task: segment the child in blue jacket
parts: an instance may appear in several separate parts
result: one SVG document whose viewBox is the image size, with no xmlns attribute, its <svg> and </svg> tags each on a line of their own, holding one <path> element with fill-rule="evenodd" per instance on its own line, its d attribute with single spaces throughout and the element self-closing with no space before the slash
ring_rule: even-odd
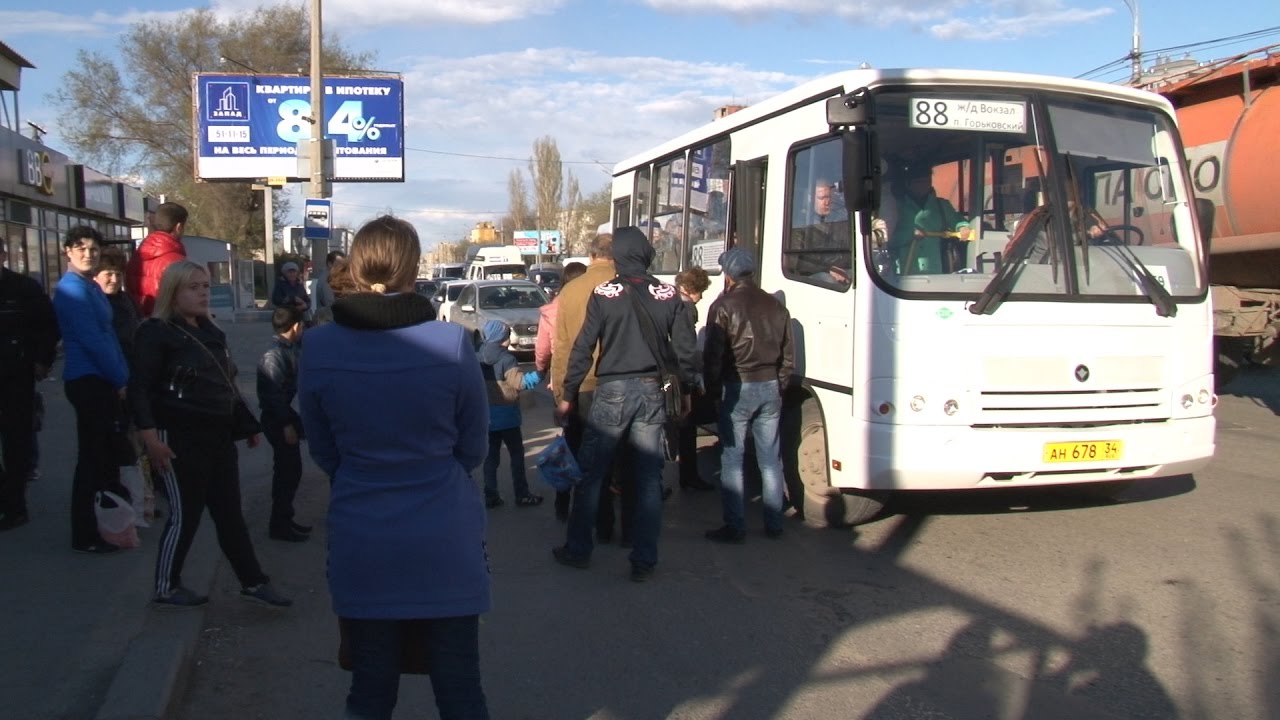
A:
<svg viewBox="0 0 1280 720">
<path fill-rule="evenodd" d="M 495 508 L 504 504 L 497 487 L 497 476 L 502 446 L 506 444 L 510 461 L 517 507 L 532 507 L 541 504 L 543 498 L 530 492 L 525 469 L 525 453 L 521 429 L 522 417 L 519 405 L 519 392 L 537 387 L 541 377 L 537 371 L 521 373 L 516 358 L 508 349 L 510 329 L 507 324 L 497 320 L 490 320 L 483 326 L 481 335 L 482 343 L 477 352 L 487 389 L 490 414 L 488 454 L 484 463 L 484 489 L 487 508 Z"/>
</svg>

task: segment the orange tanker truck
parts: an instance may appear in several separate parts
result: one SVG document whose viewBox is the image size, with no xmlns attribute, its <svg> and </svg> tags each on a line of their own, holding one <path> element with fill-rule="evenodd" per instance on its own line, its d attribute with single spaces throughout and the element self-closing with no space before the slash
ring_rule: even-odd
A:
<svg viewBox="0 0 1280 720">
<path fill-rule="evenodd" d="M 1280 360 L 1280 44 L 1218 62 L 1195 66 L 1145 86 L 1166 96 L 1176 107 L 1192 180 L 1198 196 L 1212 201 L 1216 208 L 1211 236 L 1209 271 L 1215 320 L 1216 369 L 1219 385 L 1229 381 L 1244 363 L 1272 364 Z"/>
</svg>

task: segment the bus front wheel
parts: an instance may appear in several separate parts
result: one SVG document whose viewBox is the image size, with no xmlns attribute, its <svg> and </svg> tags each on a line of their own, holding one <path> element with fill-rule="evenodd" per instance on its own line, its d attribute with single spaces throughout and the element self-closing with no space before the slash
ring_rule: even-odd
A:
<svg viewBox="0 0 1280 720">
<path fill-rule="evenodd" d="M 796 470 L 794 474 L 788 473 L 788 484 L 795 509 L 801 513 L 805 523 L 815 527 L 842 527 L 864 523 L 880 515 L 884 508 L 885 494 L 876 492 L 842 490 L 831 487 L 829 477 L 829 461 L 825 428 L 817 401 L 811 398 L 803 402 L 797 413 L 798 425 L 789 435 L 787 446 L 795 448 L 794 461 L 786 464 Z"/>
</svg>

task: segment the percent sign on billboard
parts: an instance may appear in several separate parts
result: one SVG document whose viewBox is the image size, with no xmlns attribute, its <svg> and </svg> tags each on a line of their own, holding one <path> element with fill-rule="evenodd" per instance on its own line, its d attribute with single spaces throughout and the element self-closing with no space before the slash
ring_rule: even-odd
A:
<svg viewBox="0 0 1280 720">
<path fill-rule="evenodd" d="M 311 138 L 309 77 L 301 76 L 198 74 L 194 76 L 196 176 L 205 180 L 241 180 L 280 177 L 300 180 L 297 165 L 297 144 Z M 403 83 L 399 77 L 334 76 L 324 78 L 325 136 L 335 141 L 332 180 L 345 181 L 404 181 L 403 144 Z"/>
</svg>

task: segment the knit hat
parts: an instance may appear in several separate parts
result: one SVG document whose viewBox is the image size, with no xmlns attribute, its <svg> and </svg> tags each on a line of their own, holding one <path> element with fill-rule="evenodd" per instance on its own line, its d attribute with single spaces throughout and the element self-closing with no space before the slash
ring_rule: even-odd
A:
<svg viewBox="0 0 1280 720">
<path fill-rule="evenodd" d="M 741 247 L 733 247 L 720 255 L 718 262 L 723 272 L 736 280 L 753 274 L 756 269 L 756 261 L 751 253 Z"/>
<path fill-rule="evenodd" d="M 298 265 L 291 261 L 285 263 L 281 265 L 280 272 L 282 273 L 286 272 L 290 270 L 298 271 L 299 269 Z"/>
<path fill-rule="evenodd" d="M 506 323 L 498 320 L 489 320 L 484 325 L 482 329 L 482 338 L 485 343 L 500 343 L 509 339 L 510 329 Z"/>
</svg>

